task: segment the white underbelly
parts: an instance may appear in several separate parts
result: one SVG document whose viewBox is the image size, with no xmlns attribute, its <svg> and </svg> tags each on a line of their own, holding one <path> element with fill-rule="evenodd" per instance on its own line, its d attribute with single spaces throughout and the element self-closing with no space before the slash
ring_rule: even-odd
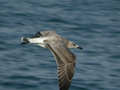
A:
<svg viewBox="0 0 120 90">
<path fill-rule="evenodd" d="M 38 45 L 44 48 L 46 48 L 46 45 L 44 44 L 39 44 L 41 43 L 37 44 Z"/>
<path fill-rule="evenodd" d="M 44 41 L 49 38 L 44 37 L 41 37 L 39 38 L 28 38 L 29 42 L 35 44 L 36 44 L 44 48 L 45 48 L 46 45 Z"/>
</svg>

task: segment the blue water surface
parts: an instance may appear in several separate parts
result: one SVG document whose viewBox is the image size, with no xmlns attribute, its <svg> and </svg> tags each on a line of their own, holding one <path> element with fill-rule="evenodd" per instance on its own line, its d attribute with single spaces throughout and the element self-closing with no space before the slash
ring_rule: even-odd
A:
<svg viewBox="0 0 120 90">
<path fill-rule="evenodd" d="M 30 36 L 34 34 L 39 31 L 50 30 L 56 31 L 59 34 L 68 39 L 72 40 L 84 48 L 83 50 L 71 49 L 76 55 L 77 58 L 76 63 L 76 69 L 75 74 L 73 78 L 70 90 L 120 90 L 120 0 L 0 0 L 0 90 L 59 90 L 57 78 L 56 68 L 56 64 L 54 59 L 52 55 L 48 50 L 35 45 L 27 45 L 21 46 L 20 41 L 21 36 Z"/>
</svg>

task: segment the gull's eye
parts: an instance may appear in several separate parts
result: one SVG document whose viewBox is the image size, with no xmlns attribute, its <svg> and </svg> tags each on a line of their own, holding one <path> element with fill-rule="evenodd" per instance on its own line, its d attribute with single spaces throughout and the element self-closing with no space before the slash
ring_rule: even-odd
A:
<svg viewBox="0 0 120 90">
<path fill-rule="evenodd" d="M 73 46 L 76 46 L 75 42 L 74 44 L 73 42 Z"/>
</svg>

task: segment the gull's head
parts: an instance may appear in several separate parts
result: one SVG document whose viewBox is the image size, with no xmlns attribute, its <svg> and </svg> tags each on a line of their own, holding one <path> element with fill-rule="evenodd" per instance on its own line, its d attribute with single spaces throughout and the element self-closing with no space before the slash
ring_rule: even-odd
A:
<svg viewBox="0 0 120 90">
<path fill-rule="evenodd" d="M 44 41 L 48 38 L 43 37 L 39 31 L 38 34 L 37 32 L 34 36 L 30 37 L 25 38 L 27 37 L 22 37 L 21 40 L 22 44 L 26 44 L 30 43 L 39 45 L 43 47 L 45 47 L 45 42 Z"/>
<path fill-rule="evenodd" d="M 67 47 L 70 48 L 74 48 L 83 49 L 83 48 L 71 41 L 69 41 Z"/>
</svg>

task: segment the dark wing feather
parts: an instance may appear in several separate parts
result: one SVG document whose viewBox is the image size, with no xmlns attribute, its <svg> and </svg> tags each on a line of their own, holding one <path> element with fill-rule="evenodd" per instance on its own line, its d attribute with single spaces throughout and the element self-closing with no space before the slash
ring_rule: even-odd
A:
<svg viewBox="0 0 120 90">
<path fill-rule="evenodd" d="M 59 83 L 60 90 L 68 90 L 71 83 L 72 78 L 74 73 L 75 63 L 75 55 L 61 43 L 59 42 L 58 42 L 55 44 L 49 43 L 47 46 L 53 54 L 56 60 L 57 66 L 58 75 Z"/>
<path fill-rule="evenodd" d="M 72 78 L 74 73 L 74 65 L 72 63 L 68 63 L 70 64 L 58 66 L 58 74 L 59 84 L 60 90 L 68 90 L 71 83 Z"/>
</svg>

